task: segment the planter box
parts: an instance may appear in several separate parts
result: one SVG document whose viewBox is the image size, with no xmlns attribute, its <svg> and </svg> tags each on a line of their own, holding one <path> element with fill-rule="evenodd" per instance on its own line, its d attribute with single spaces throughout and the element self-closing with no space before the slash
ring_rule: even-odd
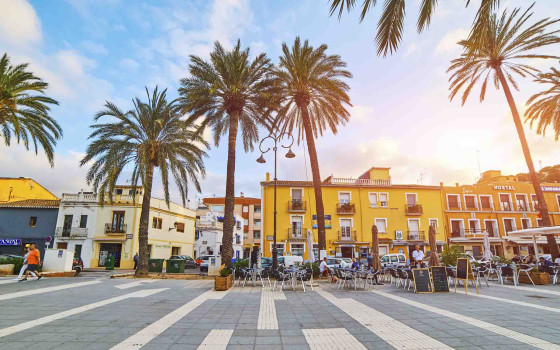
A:
<svg viewBox="0 0 560 350">
<path fill-rule="evenodd" d="M 0 267 L 0 275 L 12 275 L 15 265 L 13 264 L 1 264 Z"/>
<path fill-rule="evenodd" d="M 537 273 L 539 272 L 532 272 L 531 274 L 531 278 L 536 285 L 545 285 L 550 284 L 549 274 L 545 272 Z M 524 283 L 531 284 L 531 282 L 527 275 L 523 275 L 525 274 L 519 276 L 519 283 Z"/>
<path fill-rule="evenodd" d="M 226 277 L 222 277 L 216 276 L 215 279 L 215 290 L 218 291 L 225 291 L 232 287 L 232 276 L 230 273 L 230 275 Z"/>
</svg>

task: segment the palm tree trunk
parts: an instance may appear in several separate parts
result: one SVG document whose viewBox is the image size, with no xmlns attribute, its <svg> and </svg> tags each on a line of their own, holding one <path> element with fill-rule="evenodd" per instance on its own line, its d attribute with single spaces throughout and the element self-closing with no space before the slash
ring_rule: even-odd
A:
<svg viewBox="0 0 560 350">
<path fill-rule="evenodd" d="M 322 197 L 321 179 L 318 161 L 310 119 L 307 107 L 307 104 L 298 107 L 301 111 L 304 130 L 309 154 L 312 173 L 316 205 L 316 209 L 318 233 L 318 240 L 319 250 L 326 250 L 326 237 L 325 226 L 324 207 Z"/>
<path fill-rule="evenodd" d="M 239 112 L 233 112 L 230 116 L 230 123 L 228 143 L 228 157 L 227 164 L 226 187 L 224 214 L 224 220 L 222 246 L 222 262 L 226 267 L 231 268 L 232 266 L 233 250 L 233 229 L 235 224 L 234 219 L 235 191 L 234 187 L 235 183 L 235 171 L 236 149 L 236 142 L 238 127 Z"/>
<path fill-rule="evenodd" d="M 153 178 L 154 164 L 149 164 L 144 181 L 143 191 L 143 198 L 141 211 L 138 237 L 139 247 L 139 259 L 136 272 L 136 276 L 148 276 L 148 231 L 149 227 L 150 205 Z"/>
<path fill-rule="evenodd" d="M 530 178 L 536 194 L 542 219 L 543 226 L 550 226 L 551 224 L 547 206 L 542 189 L 535 170 L 527 141 L 525 135 L 522 123 L 514 100 L 507 82 L 500 67 L 499 66 L 496 70 L 499 79 L 504 90 L 505 95 L 512 113 L 513 118 L 521 144 L 524 156 L 529 170 Z M 546 235 L 549 249 L 552 256 L 553 260 L 560 256 L 560 252 L 554 235 Z M 534 252 L 537 257 L 539 252 Z"/>
</svg>

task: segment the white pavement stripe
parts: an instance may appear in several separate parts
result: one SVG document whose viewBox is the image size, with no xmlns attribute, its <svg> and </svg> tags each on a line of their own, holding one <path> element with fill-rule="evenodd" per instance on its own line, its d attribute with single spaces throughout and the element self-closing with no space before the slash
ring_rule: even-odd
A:
<svg viewBox="0 0 560 350">
<path fill-rule="evenodd" d="M 108 299 L 58 313 L 9 327 L 0 329 L 0 338 L 38 326 L 57 320 L 84 312 L 129 298 L 142 298 L 165 290 L 169 288 L 162 288 L 160 289 L 150 289 L 139 291 Z"/>
<path fill-rule="evenodd" d="M 546 290 L 548 289 L 538 288 L 540 289 L 529 287 L 519 286 L 499 285 L 499 284 L 496 286 L 500 287 L 513 289 L 518 290 L 527 291 L 537 293 L 551 294 L 552 295 L 560 296 L 560 292 L 558 291 Z"/>
<path fill-rule="evenodd" d="M 303 329 L 302 331 L 311 350 L 320 350 L 329 349 L 338 350 L 340 349 L 357 350 L 368 349 L 344 328 L 333 328 L 331 329 Z"/>
<path fill-rule="evenodd" d="M 3 284 L 7 284 L 17 282 L 19 281 L 17 279 L 13 280 L 15 279 L 8 279 L 10 280 L 2 279 L 4 280 L 0 280 L 0 285 Z"/>
<path fill-rule="evenodd" d="M 340 299 L 320 288 L 316 288 L 315 291 L 354 319 L 396 349 L 454 349 L 384 314 L 364 304 L 353 299 L 345 298 Z"/>
<path fill-rule="evenodd" d="M 197 349 L 200 350 L 224 350 L 226 349 L 233 334 L 234 330 L 212 330 L 205 338 Z"/>
<path fill-rule="evenodd" d="M 210 290 L 205 292 L 177 309 L 154 322 L 110 349 L 114 350 L 118 349 L 121 350 L 138 349 L 144 346 L 178 321 L 187 315 L 197 307 L 201 305 L 205 301 L 211 299 L 221 299 L 230 291 L 218 292 Z"/>
<path fill-rule="evenodd" d="M 91 285 L 101 283 L 101 280 L 93 280 L 95 281 L 82 282 L 63 285 L 51 287 L 29 290 L 0 295 L 0 301 L 21 297 L 38 294 L 50 292 L 79 287 Z"/>
<path fill-rule="evenodd" d="M 139 281 L 128 283 L 118 285 L 114 286 L 119 289 L 127 289 L 135 287 L 140 286 L 145 283 L 152 283 L 158 281 L 156 280 L 141 280 Z"/>
<path fill-rule="evenodd" d="M 488 331 L 522 342 L 541 349 L 560 349 L 560 346 L 538 338 L 527 335 L 502 327 L 483 321 L 474 318 L 449 311 L 400 297 L 385 292 L 377 291 L 372 291 L 372 292 L 385 297 L 428 311 L 457 320 Z"/>
<path fill-rule="evenodd" d="M 520 301 L 492 296 L 480 294 L 476 294 L 472 293 L 467 295 L 469 296 L 478 297 L 497 301 L 514 304 L 516 305 L 534 308 L 553 312 L 560 313 L 560 309 L 536 304 L 528 303 Z"/>
<path fill-rule="evenodd" d="M 278 329 L 278 323 L 274 299 L 275 294 L 267 288 L 262 289 L 259 313 L 257 329 Z"/>
</svg>

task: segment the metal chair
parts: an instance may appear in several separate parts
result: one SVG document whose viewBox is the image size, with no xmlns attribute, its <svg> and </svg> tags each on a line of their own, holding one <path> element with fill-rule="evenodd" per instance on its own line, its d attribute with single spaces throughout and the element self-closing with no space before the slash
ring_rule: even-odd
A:
<svg viewBox="0 0 560 350">
<path fill-rule="evenodd" d="M 451 284 L 453 283 L 456 277 L 456 270 L 450 267 L 446 267 L 446 271 L 448 278 L 448 283 Z"/>
<path fill-rule="evenodd" d="M 530 275 L 530 273 L 533 269 L 533 267 L 529 265 L 524 264 L 520 264 L 519 267 L 519 269 L 517 273 L 517 280 L 519 280 L 519 276 L 523 273 L 527 276 L 533 285 L 535 285 Z"/>
<path fill-rule="evenodd" d="M 279 268 L 275 273 L 275 282 L 272 288 L 272 291 L 274 291 L 278 282 L 281 282 L 281 291 L 282 291 L 284 287 L 284 283 L 287 281 L 291 281 L 291 275 L 286 273 L 284 273 L 283 269 Z"/>
<path fill-rule="evenodd" d="M 306 270 L 298 271 L 297 274 L 297 279 L 299 279 L 302 283 L 303 289 L 305 293 L 306 291 L 305 286 L 306 282 L 310 282 L 310 286 L 312 291 L 313 291 L 313 285 L 312 280 L 313 272 L 311 268 L 306 268 Z"/>
<path fill-rule="evenodd" d="M 502 286 L 503 284 L 504 278 L 511 277 L 515 286 L 517 286 L 517 275 L 514 270 L 511 266 L 504 265 L 499 267 L 499 278 Z"/>
<path fill-rule="evenodd" d="M 480 287 L 481 286 L 481 282 L 480 279 L 483 278 L 488 286 L 489 286 L 488 279 L 486 275 L 488 271 L 488 267 L 486 266 L 481 266 L 483 267 L 475 268 L 473 272 L 475 276 L 476 280 L 475 284 L 477 281 Z"/>
</svg>

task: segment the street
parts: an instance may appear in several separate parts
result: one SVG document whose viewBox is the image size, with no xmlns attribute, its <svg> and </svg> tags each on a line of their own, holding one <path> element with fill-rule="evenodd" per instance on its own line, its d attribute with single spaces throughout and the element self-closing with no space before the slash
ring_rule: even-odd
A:
<svg viewBox="0 0 560 350">
<path fill-rule="evenodd" d="M 320 349 L 328 346 L 335 349 L 418 349 L 479 348 L 490 349 L 559 348 L 560 338 L 560 290 L 555 286 L 540 286 L 502 287 L 495 283 L 481 288 L 481 295 L 456 293 L 417 294 L 387 285 L 375 287 L 373 291 L 336 290 L 335 286 L 321 280 L 314 292 L 270 291 L 269 287 L 236 287 L 227 292 L 214 292 L 212 280 L 148 280 L 80 277 L 76 278 L 46 278 L 40 281 L 15 282 L 0 278 L 0 349 L 234 349 Z"/>
</svg>

